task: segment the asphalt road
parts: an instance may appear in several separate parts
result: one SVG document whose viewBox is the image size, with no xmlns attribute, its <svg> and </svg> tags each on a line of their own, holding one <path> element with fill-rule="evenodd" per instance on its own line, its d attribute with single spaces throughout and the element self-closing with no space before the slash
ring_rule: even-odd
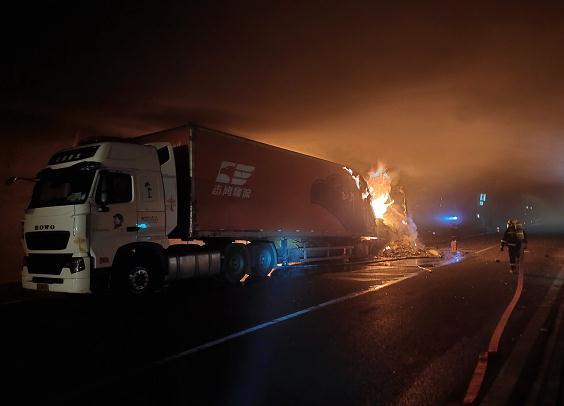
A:
<svg viewBox="0 0 564 406">
<path fill-rule="evenodd" d="M 92 404 L 240 404 L 395 404 L 432 405 L 462 402 L 479 353 L 485 350 L 496 324 L 515 291 L 516 275 L 509 274 L 506 253 L 499 253 L 498 235 L 459 243 L 464 254 L 438 262 L 427 260 L 351 265 L 328 265 L 274 272 L 271 278 L 233 287 L 214 280 L 190 281 L 143 301 L 122 301 L 107 297 L 55 295 L 26 295 L 25 300 L 10 300 L 0 304 L 3 343 L 0 354 L 5 375 L 3 397 L 45 403 Z M 524 293 L 502 337 L 500 351 L 484 382 L 486 391 L 530 320 L 561 267 L 562 258 L 554 254 L 564 246 L 564 235 L 530 235 Z"/>
</svg>

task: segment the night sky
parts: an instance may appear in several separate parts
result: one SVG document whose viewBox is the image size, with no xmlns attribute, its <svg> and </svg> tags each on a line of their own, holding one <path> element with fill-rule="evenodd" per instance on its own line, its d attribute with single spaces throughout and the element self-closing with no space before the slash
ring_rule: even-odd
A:
<svg viewBox="0 0 564 406">
<path fill-rule="evenodd" d="M 534 203 L 544 221 L 553 222 L 564 219 L 564 8 L 553 2 L 441 2 L 421 4 L 405 2 L 314 1 L 277 3 L 267 1 L 118 3 L 92 2 L 25 4 L 2 12 L 3 59 L 0 104 L 0 129 L 3 140 L 0 175 L 34 175 L 56 149 L 70 145 L 75 139 L 96 135 L 131 136 L 175 126 L 190 121 L 350 165 L 362 171 L 382 160 L 397 172 L 408 193 L 411 209 L 418 223 L 431 222 L 441 196 L 453 211 L 474 207 L 479 192 L 487 192 L 500 217 L 520 215 L 523 204 Z M 8 189 L 2 185 L 2 214 L 6 227 L 0 242 L 19 261 L 19 222 L 30 193 L 30 186 L 18 184 Z"/>
</svg>

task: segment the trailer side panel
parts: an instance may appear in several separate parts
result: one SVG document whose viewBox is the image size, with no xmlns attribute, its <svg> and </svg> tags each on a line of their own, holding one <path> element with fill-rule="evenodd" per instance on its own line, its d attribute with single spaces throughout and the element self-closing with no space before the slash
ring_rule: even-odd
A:
<svg viewBox="0 0 564 406">
<path fill-rule="evenodd" d="M 368 201 L 363 199 L 360 191 L 351 176 L 338 164 L 227 134 L 195 126 L 193 130 L 193 173 L 194 235 L 199 236 L 277 236 L 339 236 L 344 237 L 374 235 L 374 222 Z"/>
</svg>

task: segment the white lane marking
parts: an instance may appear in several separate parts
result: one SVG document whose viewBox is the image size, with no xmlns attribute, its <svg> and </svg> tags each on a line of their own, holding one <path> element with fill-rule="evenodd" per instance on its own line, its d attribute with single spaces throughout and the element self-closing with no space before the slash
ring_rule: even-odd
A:
<svg viewBox="0 0 564 406">
<path fill-rule="evenodd" d="M 472 252 L 471 255 L 474 255 L 479 254 L 486 251 L 494 248 L 499 246 L 500 245 L 496 244 L 478 251 Z"/>
<path fill-rule="evenodd" d="M 424 266 L 417 265 L 417 267 L 430 273 L 434 272 L 431 269 L 423 267 Z"/>
<path fill-rule="evenodd" d="M 346 301 L 366 294 L 371 293 L 413 277 L 418 275 L 422 272 L 416 272 L 380 285 L 374 285 L 364 290 L 351 293 L 341 297 L 317 304 L 301 310 L 237 332 L 192 348 L 155 361 L 127 372 L 123 375 L 110 375 L 97 382 L 91 382 L 83 387 L 72 389 L 62 396 L 59 400 L 67 400 L 77 396 L 81 393 L 118 382 L 126 376 L 134 376 L 145 371 L 164 365 L 170 362 L 240 337 L 266 328 L 277 324 L 303 315 L 328 306 Z"/>
<path fill-rule="evenodd" d="M 415 271 L 411 270 L 408 271 L 404 269 L 403 270 L 399 270 L 396 272 L 388 272 L 384 273 L 384 272 L 361 274 L 356 274 L 353 276 L 358 277 L 365 277 L 363 276 L 370 277 L 401 277 L 407 274 L 414 272 Z M 347 277 L 347 275 L 342 275 L 343 277 Z"/>
<path fill-rule="evenodd" d="M 350 277 L 350 276 L 357 277 L 362 277 L 366 276 L 367 277 L 384 276 L 388 275 L 389 276 L 402 276 L 407 273 L 411 273 L 415 271 L 412 269 L 407 270 L 406 267 L 402 269 L 392 270 L 385 269 L 387 270 L 383 270 L 376 272 L 347 272 L 329 273 L 322 276 L 329 278 L 337 277 L 341 276 Z"/>
<path fill-rule="evenodd" d="M 355 271 L 349 272 L 339 272 L 335 274 L 342 274 L 363 275 L 380 275 L 384 274 L 395 275 L 402 272 L 406 272 L 407 267 L 403 267 L 401 268 L 383 268 L 366 272 L 359 272 Z"/>
<path fill-rule="evenodd" d="M 371 277 L 373 278 L 365 277 L 364 278 L 358 277 L 360 278 L 341 276 L 342 277 L 336 276 L 331 278 L 331 279 L 340 280 L 350 281 L 361 282 L 372 282 L 377 281 L 381 283 L 382 283 L 387 279 L 391 279 L 391 278 Z M 396 278 L 400 275 L 395 275 L 395 279 Z"/>
<path fill-rule="evenodd" d="M 388 282 L 381 285 L 372 286 L 364 290 L 352 293 L 315 305 L 309 307 L 290 314 L 276 318 L 272 320 L 237 332 L 192 348 L 167 357 L 150 364 L 147 368 L 165 364 L 169 362 L 186 356 L 218 345 L 223 343 L 266 328 L 277 324 L 306 314 L 314 311 L 364 295 L 368 294 L 419 275 L 419 271 L 414 273 Z"/>
</svg>

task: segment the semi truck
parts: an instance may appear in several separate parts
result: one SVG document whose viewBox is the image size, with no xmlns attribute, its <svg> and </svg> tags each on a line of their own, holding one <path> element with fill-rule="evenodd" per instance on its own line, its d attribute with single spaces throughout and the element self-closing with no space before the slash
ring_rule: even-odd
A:
<svg viewBox="0 0 564 406">
<path fill-rule="evenodd" d="M 94 139 L 55 153 L 36 177 L 31 199 L 23 221 L 24 262 L 22 272 L 22 286 L 27 289 L 75 293 L 90 293 L 107 289 L 135 296 L 145 295 L 177 280 L 222 274 L 228 281 L 236 283 L 247 275 L 261 277 L 268 275 L 278 266 L 337 258 L 366 257 L 377 236 L 375 220 L 366 183 L 362 177 L 339 164 L 193 124 L 127 139 L 111 138 Z"/>
</svg>

